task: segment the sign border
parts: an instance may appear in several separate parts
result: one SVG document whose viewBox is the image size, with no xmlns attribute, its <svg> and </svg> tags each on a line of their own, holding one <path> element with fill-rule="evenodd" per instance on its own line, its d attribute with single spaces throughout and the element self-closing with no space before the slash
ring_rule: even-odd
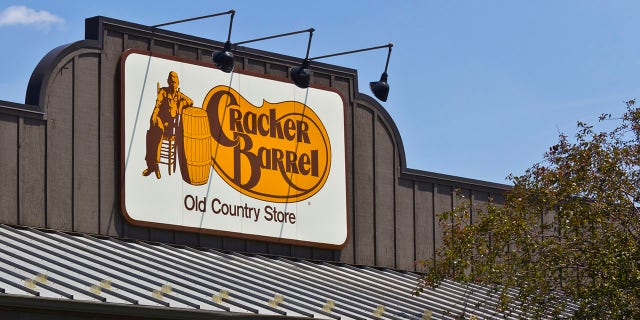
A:
<svg viewBox="0 0 640 320">
<path fill-rule="evenodd" d="M 267 236 L 201 228 L 153 222 L 135 220 L 128 214 L 125 203 L 125 132 L 124 128 L 125 114 L 125 63 L 128 56 L 132 54 L 138 54 L 216 69 L 219 69 L 212 63 L 138 49 L 129 48 L 122 53 L 119 63 L 119 87 L 119 129 L 119 166 L 120 208 L 126 223 L 136 226 L 174 231 L 188 232 L 236 238 L 246 240 L 253 240 L 284 244 L 307 246 L 326 249 L 343 249 L 351 239 L 351 220 L 349 203 L 351 196 L 349 185 L 349 175 L 347 139 L 347 103 L 342 93 L 335 88 L 318 85 L 309 85 L 313 88 L 333 92 L 339 95 L 343 102 L 344 136 L 345 160 L 344 158 L 345 171 L 346 201 L 345 205 L 346 225 L 346 237 L 342 244 L 332 244 Z M 233 72 L 250 76 L 288 83 L 296 85 L 289 79 L 243 70 L 234 70 Z"/>
</svg>

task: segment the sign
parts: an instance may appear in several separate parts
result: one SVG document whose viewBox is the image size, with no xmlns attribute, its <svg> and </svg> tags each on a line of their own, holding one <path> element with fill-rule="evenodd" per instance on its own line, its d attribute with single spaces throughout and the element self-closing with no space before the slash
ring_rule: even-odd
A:
<svg viewBox="0 0 640 320">
<path fill-rule="evenodd" d="M 316 88 L 300 89 L 291 83 L 243 72 L 223 73 L 211 64 L 136 50 L 128 50 L 121 59 L 121 129 L 122 207 L 126 219 L 134 225 L 200 232 L 270 241 L 334 248 L 345 246 L 348 236 L 347 213 L 344 114 L 345 104 L 340 94 L 333 90 Z"/>
</svg>

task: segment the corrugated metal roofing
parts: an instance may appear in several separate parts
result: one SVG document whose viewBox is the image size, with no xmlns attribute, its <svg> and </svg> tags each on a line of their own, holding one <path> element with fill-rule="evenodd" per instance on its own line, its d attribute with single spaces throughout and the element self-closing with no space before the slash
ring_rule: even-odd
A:
<svg viewBox="0 0 640 320">
<path fill-rule="evenodd" d="M 435 290 L 427 291 L 419 297 L 412 296 L 411 292 L 416 283 L 418 274 L 370 267 L 215 251 L 153 243 L 29 228 L 12 227 L 0 224 L 0 293 L 7 295 L 21 295 L 120 304 L 232 312 L 266 315 L 278 315 L 332 319 L 451 319 L 465 310 L 467 316 L 476 315 L 479 319 L 504 318 L 490 311 L 474 309 L 474 304 L 490 297 L 483 288 L 465 286 L 447 281 Z"/>
</svg>

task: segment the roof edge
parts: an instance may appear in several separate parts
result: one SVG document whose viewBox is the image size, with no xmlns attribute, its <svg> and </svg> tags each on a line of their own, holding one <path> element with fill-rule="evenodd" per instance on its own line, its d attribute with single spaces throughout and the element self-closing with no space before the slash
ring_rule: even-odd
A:
<svg viewBox="0 0 640 320">
<path fill-rule="evenodd" d="M 35 313 L 44 312 L 51 313 L 52 311 L 68 313 L 76 315 L 89 316 L 93 315 L 122 316 L 137 318 L 152 319 L 216 320 L 219 319 L 230 320 L 246 320 L 255 319 L 284 320 L 307 319 L 298 317 L 232 313 L 221 311 L 195 310 L 137 305 L 127 305 L 123 304 L 91 302 L 74 300 L 65 300 L 41 297 L 35 297 L 12 295 L 0 295 L 0 314 L 2 314 L 2 310 L 9 310 L 15 312 Z"/>
<path fill-rule="evenodd" d="M 375 108 L 378 113 L 385 121 L 395 141 L 400 164 L 400 171 L 399 178 L 409 179 L 419 181 L 431 181 L 436 180 L 451 183 L 456 183 L 499 192 L 510 191 L 513 187 L 510 185 L 456 176 L 409 168 L 407 167 L 405 150 L 402 138 L 395 122 L 384 106 L 372 97 L 364 93 L 357 92 L 355 99 L 363 102 Z"/>
<path fill-rule="evenodd" d="M 0 114 L 8 114 L 22 117 L 38 119 L 45 119 L 45 113 L 41 112 L 38 106 L 31 105 L 12 102 L 0 100 Z"/>
<path fill-rule="evenodd" d="M 82 49 L 100 49 L 100 45 L 98 41 L 94 40 L 81 40 L 79 41 L 59 46 L 50 51 L 42 58 L 33 71 L 28 83 L 25 99 L 25 104 L 39 107 L 37 111 L 44 113 L 46 92 L 48 88 L 48 84 L 52 74 L 59 63 L 67 56 L 73 52 Z"/>
</svg>

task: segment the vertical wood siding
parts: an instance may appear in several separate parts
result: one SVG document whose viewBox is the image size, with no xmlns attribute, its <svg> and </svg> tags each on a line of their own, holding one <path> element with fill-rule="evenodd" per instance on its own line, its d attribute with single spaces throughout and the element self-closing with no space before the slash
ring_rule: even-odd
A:
<svg viewBox="0 0 640 320">
<path fill-rule="evenodd" d="M 435 233 L 434 229 L 437 222 L 434 212 L 434 185 L 430 183 L 416 182 L 414 190 L 414 226 L 413 224 L 414 234 L 415 254 L 416 260 L 423 259 L 429 259 L 434 257 L 435 241 Z"/>
<path fill-rule="evenodd" d="M 39 120 L 27 118 L 21 118 L 19 124 L 18 130 L 19 136 L 19 148 L 20 156 L 18 166 L 18 197 L 19 203 L 18 222 L 21 224 L 40 227 L 44 227 L 46 218 L 45 200 L 45 126 L 43 122 Z"/>
<path fill-rule="evenodd" d="M 412 269 L 414 265 L 413 263 L 416 259 L 415 252 L 416 240 L 414 227 L 415 223 L 414 201 L 415 193 L 414 181 L 406 179 L 399 179 L 396 191 L 395 229 L 395 267 L 400 269 L 407 270 Z"/>
<path fill-rule="evenodd" d="M 46 226 L 53 229 L 66 230 L 73 230 L 73 165 L 73 96 L 73 89 L 74 61 L 72 57 L 61 65 L 52 78 L 48 91 L 47 104 L 44 108 L 47 115 L 46 136 L 46 181 L 47 217 Z"/>
<path fill-rule="evenodd" d="M 100 55 L 95 52 L 74 57 L 74 67 L 73 112 L 73 222 L 74 231 L 97 234 L 100 228 L 99 204 L 100 154 L 100 116 L 99 85 Z"/>
<path fill-rule="evenodd" d="M 375 244 L 376 240 L 375 225 L 375 204 L 371 199 L 375 198 L 374 191 L 374 162 L 372 161 L 374 157 L 374 148 L 373 131 L 375 117 L 372 111 L 359 105 L 355 108 L 354 121 L 354 127 L 359 129 L 354 131 L 353 154 L 354 159 L 352 165 L 348 167 L 353 171 L 354 178 L 353 179 L 354 183 L 352 196 L 354 197 L 354 206 L 351 211 L 352 223 L 354 224 L 353 229 L 352 240 L 355 257 L 354 263 L 367 265 L 371 265 L 375 264 Z"/>
<path fill-rule="evenodd" d="M 383 123 L 378 119 L 376 119 L 374 130 L 375 149 L 374 160 L 374 172 L 375 176 L 374 183 L 375 189 L 374 198 L 367 201 L 373 200 L 374 204 L 375 228 L 375 264 L 382 266 L 395 266 L 395 221 L 394 217 L 395 211 L 395 189 L 397 182 L 395 175 L 395 150 L 393 141 Z"/>
<path fill-rule="evenodd" d="M 99 110 L 99 137 L 100 145 L 99 150 L 100 154 L 99 161 L 100 178 L 99 215 L 99 234 L 117 236 L 123 234 L 124 220 L 119 210 L 118 199 L 119 191 L 117 187 L 119 170 L 118 143 L 119 130 L 118 119 L 119 115 L 117 107 L 119 99 L 117 68 L 123 48 L 124 34 L 113 31 L 107 31 L 104 35 L 103 49 L 100 58 L 100 84 L 99 97 L 100 101 Z"/>
<path fill-rule="evenodd" d="M 22 119 L 17 116 L 5 114 L 0 114 L 0 146 L 3 150 L 0 154 L 0 177 L 2 177 L 2 183 L 0 183 L 0 202 L 3 208 L 0 212 L 0 221 L 11 224 L 18 224 L 18 170 L 19 158 L 18 131 L 19 123 Z"/>
</svg>

